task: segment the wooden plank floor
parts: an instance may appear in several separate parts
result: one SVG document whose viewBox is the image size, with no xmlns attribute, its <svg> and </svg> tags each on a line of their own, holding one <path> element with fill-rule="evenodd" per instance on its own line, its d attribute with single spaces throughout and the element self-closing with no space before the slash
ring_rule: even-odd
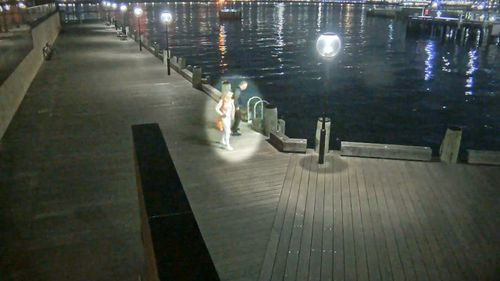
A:
<svg viewBox="0 0 500 281">
<path fill-rule="evenodd" d="M 342 157 L 335 153 L 327 154 L 325 165 L 317 165 L 317 155 L 310 153 L 305 155 L 293 155 L 287 171 L 259 280 L 312 280 L 384 280 L 498 280 L 499 225 L 498 216 L 500 210 L 499 193 L 500 168 L 491 166 L 449 165 L 437 163 Z"/>
</svg>

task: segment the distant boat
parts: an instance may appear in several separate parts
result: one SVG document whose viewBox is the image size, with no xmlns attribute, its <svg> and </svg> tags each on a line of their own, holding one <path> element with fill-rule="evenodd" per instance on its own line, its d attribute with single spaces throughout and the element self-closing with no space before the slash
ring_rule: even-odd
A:
<svg viewBox="0 0 500 281">
<path fill-rule="evenodd" d="M 226 20 L 241 19 L 241 11 L 240 9 L 228 8 L 224 8 L 219 11 L 219 19 L 224 20 Z"/>
</svg>

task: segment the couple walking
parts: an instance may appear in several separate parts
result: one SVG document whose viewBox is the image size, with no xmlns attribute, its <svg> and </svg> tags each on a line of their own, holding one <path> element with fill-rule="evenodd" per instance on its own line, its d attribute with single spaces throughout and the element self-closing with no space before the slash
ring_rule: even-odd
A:
<svg viewBox="0 0 500 281">
<path fill-rule="evenodd" d="M 217 104 L 215 110 L 219 115 L 221 119 L 220 121 L 222 124 L 218 126 L 222 133 L 222 138 L 221 142 L 223 146 L 225 146 L 227 150 L 233 150 L 233 148 L 230 144 L 229 140 L 231 135 L 236 136 L 240 136 L 241 134 L 239 131 L 239 124 L 241 120 L 241 110 L 240 112 L 241 95 L 242 91 L 245 91 L 248 85 L 246 81 L 241 81 L 234 94 L 230 91 L 226 92 L 221 98 Z"/>
</svg>

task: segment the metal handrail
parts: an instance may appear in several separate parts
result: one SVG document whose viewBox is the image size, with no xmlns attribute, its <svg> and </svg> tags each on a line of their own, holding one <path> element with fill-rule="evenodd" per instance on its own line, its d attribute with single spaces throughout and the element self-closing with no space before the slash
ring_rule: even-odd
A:
<svg viewBox="0 0 500 281">
<path fill-rule="evenodd" d="M 255 119 L 257 115 L 256 114 L 256 110 L 258 105 L 262 103 L 261 110 L 261 115 L 262 119 L 264 118 L 264 114 L 263 110 L 264 106 L 263 108 L 264 103 L 269 104 L 269 102 L 265 100 L 261 99 L 255 103 L 253 113 Z"/>
<path fill-rule="evenodd" d="M 257 99 L 260 101 L 263 99 L 257 96 L 254 96 L 250 98 L 247 102 L 247 123 L 249 123 L 249 125 L 252 121 L 252 113 L 253 113 L 250 109 L 250 104 L 252 100 Z M 254 114 L 253 116 L 255 116 Z"/>
</svg>

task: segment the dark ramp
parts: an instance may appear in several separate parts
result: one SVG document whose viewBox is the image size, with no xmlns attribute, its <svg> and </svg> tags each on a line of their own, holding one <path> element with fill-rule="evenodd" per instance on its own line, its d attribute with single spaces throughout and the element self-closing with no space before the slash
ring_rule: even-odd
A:
<svg viewBox="0 0 500 281">
<path fill-rule="evenodd" d="M 144 124 L 132 126 L 135 153 L 137 182 L 141 215 L 142 233 L 145 255 L 145 266 L 143 272 L 143 280 L 202 280 L 220 280 L 186 196 L 159 126 L 155 124 Z"/>
</svg>

